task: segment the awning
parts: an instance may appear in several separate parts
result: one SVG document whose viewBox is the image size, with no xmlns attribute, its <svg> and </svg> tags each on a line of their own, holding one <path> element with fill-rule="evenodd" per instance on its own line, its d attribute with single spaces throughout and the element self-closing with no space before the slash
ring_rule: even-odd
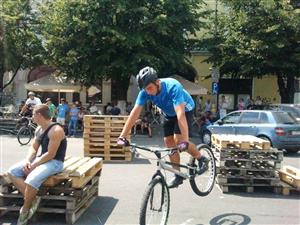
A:
<svg viewBox="0 0 300 225">
<path fill-rule="evenodd" d="M 182 77 L 178 75 L 175 75 L 170 77 L 173 78 L 180 82 L 183 86 L 189 93 L 189 94 L 194 95 L 207 95 L 207 89 L 201 86 L 200 85 L 187 80 Z"/>
<path fill-rule="evenodd" d="M 25 84 L 25 88 L 28 90 L 42 92 L 79 92 L 83 89 L 80 85 L 75 83 L 71 81 L 67 81 L 66 77 L 56 76 L 53 72 L 52 74 L 48 75 L 36 80 L 29 83 Z"/>
</svg>

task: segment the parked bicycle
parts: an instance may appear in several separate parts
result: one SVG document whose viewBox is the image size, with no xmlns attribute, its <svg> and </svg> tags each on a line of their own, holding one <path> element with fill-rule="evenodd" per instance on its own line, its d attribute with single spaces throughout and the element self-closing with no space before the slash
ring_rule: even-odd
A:
<svg viewBox="0 0 300 225">
<path fill-rule="evenodd" d="M 182 177 L 189 180 L 192 189 L 198 196 L 207 196 L 212 190 L 214 185 L 216 173 L 216 168 L 214 156 L 209 146 L 202 144 L 198 145 L 197 148 L 201 154 L 205 156 L 209 159 L 208 170 L 199 176 L 199 168 L 197 164 L 196 159 L 190 156 L 189 163 L 185 164 L 176 164 L 166 161 L 165 157 L 174 153 L 178 148 L 170 148 L 159 150 L 153 150 L 149 148 L 133 144 L 129 144 L 133 153 L 142 154 L 137 152 L 137 149 L 153 153 L 156 157 L 157 163 L 157 170 L 148 186 L 144 194 L 140 211 L 139 225 L 145 225 L 156 224 L 165 225 L 167 224 L 170 207 L 170 198 L 169 189 L 166 182 L 165 176 L 162 174 L 161 169 L 169 171 Z M 174 165 L 187 169 L 186 173 L 178 171 L 171 166 Z M 143 157 L 150 158 L 145 156 Z"/>
<path fill-rule="evenodd" d="M 23 117 L 22 120 L 23 120 L 22 123 L 23 124 L 20 128 L 17 134 L 17 138 L 18 142 L 22 145 L 26 145 L 30 142 L 34 135 L 35 131 L 37 127 L 37 126 L 34 122 L 33 124 L 32 118 L 28 117 Z"/>
</svg>

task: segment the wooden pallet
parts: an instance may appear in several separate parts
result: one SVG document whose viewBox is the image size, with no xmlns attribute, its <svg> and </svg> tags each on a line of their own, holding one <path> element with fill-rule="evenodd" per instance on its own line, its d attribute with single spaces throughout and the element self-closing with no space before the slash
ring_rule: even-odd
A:
<svg viewBox="0 0 300 225">
<path fill-rule="evenodd" d="M 217 183 L 221 185 L 236 186 L 272 186 L 279 185 L 280 181 L 279 177 L 268 178 L 264 177 L 258 178 L 260 177 L 246 176 L 239 176 L 225 175 L 227 176 L 221 175 L 219 174 L 217 177 Z"/>
<path fill-rule="evenodd" d="M 254 186 L 248 185 L 250 186 L 244 185 L 231 185 L 223 184 L 218 186 L 223 193 L 237 192 L 241 192 L 252 193 L 256 192 L 257 193 L 280 193 L 281 189 L 281 187 L 279 186 L 269 186 L 271 185 L 264 186 L 262 185 L 258 186 Z"/>
<path fill-rule="evenodd" d="M 227 175 L 238 176 L 251 176 L 255 178 L 270 178 L 275 177 L 277 176 L 277 172 L 272 169 L 273 170 L 264 170 L 266 169 L 261 170 L 255 169 L 239 168 L 235 168 L 229 167 L 230 168 L 225 167 L 219 168 L 221 167 L 217 167 L 217 174 Z"/>
<path fill-rule="evenodd" d="M 300 170 L 294 167 L 290 166 L 285 166 L 280 170 L 279 171 L 279 175 L 281 180 L 289 184 L 297 189 L 300 189 Z"/>
<path fill-rule="evenodd" d="M 221 168 L 232 169 L 250 169 L 258 171 L 275 171 L 276 169 L 280 169 L 282 164 L 281 162 L 277 162 L 265 160 L 258 161 L 246 160 L 223 160 L 217 162 L 217 166 Z"/>
<path fill-rule="evenodd" d="M 281 193 L 282 195 L 286 195 L 286 196 L 294 194 L 296 195 L 300 195 L 300 189 L 299 187 L 297 188 L 288 184 L 289 183 L 281 182 Z"/>
<path fill-rule="evenodd" d="M 270 142 L 250 135 L 223 135 L 213 134 L 212 137 L 212 145 L 216 147 L 215 148 L 220 150 L 223 149 L 232 149 L 232 148 L 236 149 L 245 150 L 254 149 L 258 149 L 262 150 L 265 149 L 270 149 L 271 147 Z"/>
<path fill-rule="evenodd" d="M 254 160 L 256 161 L 265 160 L 277 162 L 281 162 L 283 159 L 283 152 L 276 149 L 270 149 L 262 151 L 260 150 L 250 150 L 246 151 L 239 149 L 223 149 L 219 150 L 213 147 L 213 151 L 215 156 L 218 160 Z"/>
<path fill-rule="evenodd" d="M 95 176 L 96 173 L 102 169 L 103 162 L 103 158 L 97 158 L 83 157 L 85 158 L 77 157 L 72 157 L 65 161 L 63 171 L 59 174 L 50 177 L 42 184 L 45 186 L 54 186 L 61 182 L 65 180 L 71 180 L 73 189 L 74 188 L 80 188 L 82 187 L 90 180 Z"/>
<path fill-rule="evenodd" d="M 66 223 L 71 224 L 75 223 L 78 218 L 82 215 L 93 202 L 98 195 L 99 177 L 99 173 L 95 176 L 81 189 L 76 189 L 68 186 L 68 182 L 62 183 L 54 187 L 42 187 L 38 194 L 41 196 L 42 200 L 36 214 L 42 213 L 65 214 Z M 0 193 L 0 211 L 3 214 L 9 212 L 14 211 L 18 212 L 23 204 L 23 196 L 10 183 L 10 192 L 6 193 Z"/>
<path fill-rule="evenodd" d="M 128 118 L 128 116 L 97 116 L 88 115 L 84 116 L 84 122 L 85 132 L 87 133 L 91 131 L 93 130 L 91 129 L 112 129 L 112 131 L 116 130 L 117 129 L 122 129 Z"/>
<path fill-rule="evenodd" d="M 122 155 L 114 155 L 108 154 L 110 155 L 101 155 L 102 159 L 103 157 L 104 162 L 127 162 L 132 160 L 132 156 L 131 154 L 129 155 L 130 154 Z M 88 152 L 90 153 L 85 153 L 86 156 L 91 157 L 99 157 L 99 154 L 95 154 L 92 152 Z"/>
</svg>

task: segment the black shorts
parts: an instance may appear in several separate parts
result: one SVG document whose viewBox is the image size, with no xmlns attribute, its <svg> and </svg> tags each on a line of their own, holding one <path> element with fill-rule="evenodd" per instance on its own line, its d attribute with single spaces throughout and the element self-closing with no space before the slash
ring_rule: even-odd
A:
<svg viewBox="0 0 300 225">
<path fill-rule="evenodd" d="M 170 136 L 176 134 L 181 134 L 180 129 L 178 123 L 177 116 L 172 117 L 166 116 L 165 116 L 163 125 L 164 131 L 164 137 Z M 193 117 L 194 112 L 192 111 L 188 111 L 190 112 L 185 112 L 185 114 L 189 131 L 190 131 L 191 127 L 192 127 Z"/>
</svg>

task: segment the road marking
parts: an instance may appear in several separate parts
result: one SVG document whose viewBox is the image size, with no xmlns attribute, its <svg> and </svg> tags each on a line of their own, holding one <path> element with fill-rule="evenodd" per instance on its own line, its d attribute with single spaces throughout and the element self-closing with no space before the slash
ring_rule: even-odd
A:
<svg viewBox="0 0 300 225">
<path fill-rule="evenodd" d="M 195 219 L 191 218 L 189 219 L 188 219 L 184 222 L 178 225 L 186 225 L 191 224 L 191 222 Z"/>
</svg>

